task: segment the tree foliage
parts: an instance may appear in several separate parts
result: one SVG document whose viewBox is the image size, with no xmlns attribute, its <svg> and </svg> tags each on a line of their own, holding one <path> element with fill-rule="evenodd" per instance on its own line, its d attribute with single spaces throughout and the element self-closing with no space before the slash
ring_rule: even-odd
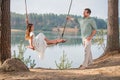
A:
<svg viewBox="0 0 120 80">
<path fill-rule="evenodd" d="M 24 43 L 21 39 L 19 46 L 18 44 L 18 54 L 17 51 L 14 50 L 14 53 L 12 57 L 15 58 L 19 58 L 23 63 L 24 61 L 24 63 L 27 67 L 34 68 L 36 65 L 35 60 L 32 60 L 30 55 L 27 59 L 26 57 L 25 59 L 24 54 L 26 50 L 26 49 L 24 45 Z"/>
<path fill-rule="evenodd" d="M 72 61 L 69 61 L 67 57 L 67 56 L 63 50 L 63 54 L 60 58 L 60 63 L 57 63 L 55 60 L 56 67 L 61 70 L 68 69 L 70 69 L 72 64 Z"/>
<path fill-rule="evenodd" d="M 35 30 L 48 30 L 46 31 L 51 30 L 54 28 L 59 27 L 63 27 L 65 23 L 66 17 L 66 15 L 64 14 L 59 15 L 51 13 L 49 14 L 42 14 L 30 13 L 29 16 L 29 21 L 33 23 L 35 27 Z M 23 31 L 26 27 L 25 26 L 25 14 L 23 14 L 11 13 L 11 27 L 15 29 L 23 29 Z M 105 20 L 95 17 L 93 17 L 95 20 L 97 24 L 98 29 L 105 29 L 107 25 L 106 24 Z M 76 26 L 76 23 L 74 22 L 71 23 L 70 21 L 67 26 L 71 28 L 72 28 Z M 75 18 L 82 18 L 81 16 L 73 15 L 69 15 Z"/>
</svg>

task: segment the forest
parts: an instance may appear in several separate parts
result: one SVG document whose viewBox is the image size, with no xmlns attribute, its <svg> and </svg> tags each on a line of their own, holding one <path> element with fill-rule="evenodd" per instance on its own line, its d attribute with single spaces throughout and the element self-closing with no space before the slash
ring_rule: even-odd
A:
<svg viewBox="0 0 120 80">
<path fill-rule="evenodd" d="M 30 22 L 34 24 L 35 28 L 35 30 L 42 30 L 49 31 L 53 29 L 54 28 L 59 27 L 63 27 L 65 23 L 66 19 L 66 14 L 61 14 L 59 15 L 51 13 L 47 14 L 41 14 L 31 13 L 30 12 L 29 17 Z M 11 28 L 14 29 L 19 29 L 24 30 L 26 25 L 25 24 L 25 14 L 20 14 L 12 12 L 11 13 Z M 93 17 L 93 19 L 95 19 L 97 26 L 98 29 L 106 29 L 107 27 L 107 19 L 105 20 L 97 17 Z M 68 22 L 67 27 L 72 28 L 73 28 L 78 25 L 74 22 Z M 79 18 L 83 18 L 81 16 L 73 15 L 69 15 L 71 16 L 75 18 L 75 19 Z"/>
</svg>

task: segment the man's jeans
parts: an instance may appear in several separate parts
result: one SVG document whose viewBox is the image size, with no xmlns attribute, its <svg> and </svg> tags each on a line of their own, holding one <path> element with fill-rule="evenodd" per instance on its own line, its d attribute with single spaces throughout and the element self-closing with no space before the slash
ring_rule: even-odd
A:
<svg viewBox="0 0 120 80">
<path fill-rule="evenodd" d="M 84 58 L 83 66 L 85 67 L 89 67 L 87 66 L 92 63 L 92 59 L 91 46 L 91 40 L 89 41 L 86 39 L 84 39 L 83 42 L 85 55 Z"/>
</svg>

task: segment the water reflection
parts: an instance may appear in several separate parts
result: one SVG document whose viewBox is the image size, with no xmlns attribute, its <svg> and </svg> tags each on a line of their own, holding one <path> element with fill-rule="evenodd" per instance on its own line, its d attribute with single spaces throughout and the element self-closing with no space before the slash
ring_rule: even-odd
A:
<svg viewBox="0 0 120 80">
<path fill-rule="evenodd" d="M 45 56 L 43 60 L 41 60 L 38 56 L 38 54 L 34 51 L 30 49 L 27 49 L 24 54 L 27 59 L 28 56 L 32 56 L 30 57 L 35 60 L 36 64 L 36 67 L 53 68 L 56 68 L 55 61 L 59 62 L 59 60 L 63 53 L 64 50 L 65 54 L 67 54 L 68 59 L 73 62 L 72 65 L 73 68 L 79 67 L 79 66 L 83 61 L 84 55 L 84 51 L 83 51 L 84 49 L 82 44 L 82 40 L 80 34 L 81 33 L 65 33 L 64 38 L 68 40 L 67 41 L 66 43 L 62 43 L 54 46 L 48 47 L 45 52 Z M 24 40 L 24 38 L 25 32 L 12 32 L 11 39 L 12 51 L 15 50 L 16 50 L 16 53 L 18 49 L 17 49 L 18 47 L 17 46 L 20 42 L 22 39 L 24 42 L 25 47 L 27 44 L 28 46 L 28 42 Z M 98 48 L 98 45 L 97 44 L 93 44 L 92 47 L 93 58 L 97 58 L 98 57 L 103 53 L 103 49 L 102 48 Z M 49 40 L 50 39 L 54 39 L 59 37 L 58 34 L 59 33 L 53 32 L 43 32 Z M 34 35 L 36 35 L 40 32 L 38 31 L 34 33 L 36 34 Z"/>
<path fill-rule="evenodd" d="M 72 33 L 65 33 L 64 38 L 68 41 L 65 43 L 61 45 L 75 45 L 79 44 L 80 45 L 82 41 L 80 34 L 79 32 L 78 34 Z M 26 46 L 28 44 L 27 40 L 26 42 L 24 38 L 25 32 L 13 32 L 12 31 L 11 40 L 12 45 L 16 45 L 16 44 L 20 43 L 20 42 L 22 39 L 25 43 Z M 61 37 L 57 35 L 56 32 L 43 32 L 48 39 L 55 39 Z M 35 36 L 36 35 L 41 32 L 35 32 Z"/>
</svg>

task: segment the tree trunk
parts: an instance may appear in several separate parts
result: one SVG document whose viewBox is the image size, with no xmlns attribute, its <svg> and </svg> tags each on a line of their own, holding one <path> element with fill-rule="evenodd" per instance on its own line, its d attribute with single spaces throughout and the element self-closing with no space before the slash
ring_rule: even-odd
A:
<svg viewBox="0 0 120 80">
<path fill-rule="evenodd" d="M 0 53 L 1 53 L 1 23 L 2 15 L 1 6 L 2 4 L 2 0 L 0 0 Z M 0 66 L 2 64 L 0 60 Z M 0 58 L 1 58 L 1 54 L 0 54 Z"/>
<path fill-rule="evenodd" d="M 120 1 L 116 0 L 108 0 L 108 21 L 107 36 L 107 45 L 105 53 L 116 51 L 120 50 L 119 49 L 119 25 L 118 22 L 119 24 L 118 20 L 119 22 L 118 17 L 118 2 Z"/>
<path fill-rule="evenodd" d="M 6 59 L 11 58 L 11 34 L 10 19 L 10 0 L 2 0 L 2 3 L 1 8 L 2 12 L 1 27 L 1 42 L 0 49 L 1 47 L 0 56 L 0 63 L 2 64 Z"/>
<path fill-rule="evenodd" d="M 1 8 L 2 0 L 0 0 L 0 32 L 1 30 L 1 17 L 2 13 Z"/>
</svg>

